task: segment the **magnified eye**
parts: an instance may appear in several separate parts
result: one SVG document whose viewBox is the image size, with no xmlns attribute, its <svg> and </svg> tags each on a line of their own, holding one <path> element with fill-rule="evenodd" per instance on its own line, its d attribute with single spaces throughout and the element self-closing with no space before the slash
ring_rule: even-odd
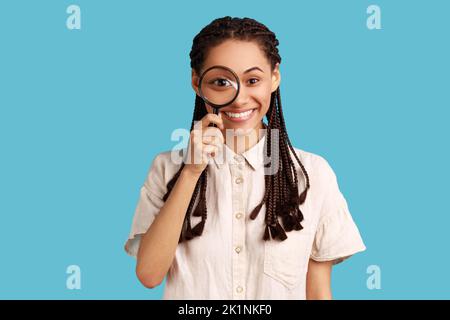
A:
<svg viewBox="0 0 450 320">
<path fill-rule="evenodd" d="M 213 84 L 218 86 L 221 87 L 231 86 L 231 84 L 228 79 L 222 78 L 218 78 L 213 80 L 212 79 L 209 83 L 209 84 Z"/>
</svg>

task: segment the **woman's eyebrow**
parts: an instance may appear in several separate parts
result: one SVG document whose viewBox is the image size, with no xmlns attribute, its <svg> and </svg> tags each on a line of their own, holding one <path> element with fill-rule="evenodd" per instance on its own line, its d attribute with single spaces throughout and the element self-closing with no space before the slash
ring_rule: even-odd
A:
<svg viewBox="0 0 450 320">
<path fill-rule="evenodd" d="M 255 69 L 260 71 L 264 73 L 264 71 L 258 67 L 256 66 L 251 68 L 250 68 L 243 72 L 243 74 L 245 74 L 253 70 L 255 70 Z"/>
</svg>

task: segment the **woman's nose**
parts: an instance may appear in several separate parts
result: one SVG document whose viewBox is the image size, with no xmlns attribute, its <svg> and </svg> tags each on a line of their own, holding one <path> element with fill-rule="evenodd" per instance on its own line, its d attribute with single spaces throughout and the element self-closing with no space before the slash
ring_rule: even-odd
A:
<svg viewBox="0 0 450 320">
<path fill-rule="evenodd" d="M 247 105 L 249 101 L 249 93 L 247 89 L 243 86 L 241 86 L 237 97 L 236 98 L 233 104 L 234 106 L 239 107 L 243 107 Z"/>
</svg>

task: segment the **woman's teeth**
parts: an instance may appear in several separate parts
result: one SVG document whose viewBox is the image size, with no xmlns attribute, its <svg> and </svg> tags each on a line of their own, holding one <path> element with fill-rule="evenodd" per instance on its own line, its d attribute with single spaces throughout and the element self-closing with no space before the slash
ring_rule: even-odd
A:
<svg viewBox="0 0 450 320">
<path fill-rule="evenodd" d="M 244 118 L 250 115 L 254 110 L 254 109 L 239 113 L 227 112 L 225 112 L 228 117 L 233 118 Z"/>
</svg>

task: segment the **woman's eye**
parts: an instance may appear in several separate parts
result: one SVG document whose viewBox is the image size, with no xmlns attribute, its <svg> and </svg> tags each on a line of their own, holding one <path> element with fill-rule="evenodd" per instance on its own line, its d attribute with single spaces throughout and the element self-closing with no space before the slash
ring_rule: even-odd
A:
<svg viewBox="0 0 450 320">
<path fill-rule="evenodd" d="M 218 78 L 214 80 L 213 79 L 213 84 L 214 84 L 218 86 L 223 87 L 229 85 L 229 81 L 226 79 L 222 78 Z"/>
<path fill-rule="evenodd" d="M 259 80 L 255 78 L 250 78 L 252 79 L 249 79 L 250 84 L 256 84 Z"/>
</svg>

